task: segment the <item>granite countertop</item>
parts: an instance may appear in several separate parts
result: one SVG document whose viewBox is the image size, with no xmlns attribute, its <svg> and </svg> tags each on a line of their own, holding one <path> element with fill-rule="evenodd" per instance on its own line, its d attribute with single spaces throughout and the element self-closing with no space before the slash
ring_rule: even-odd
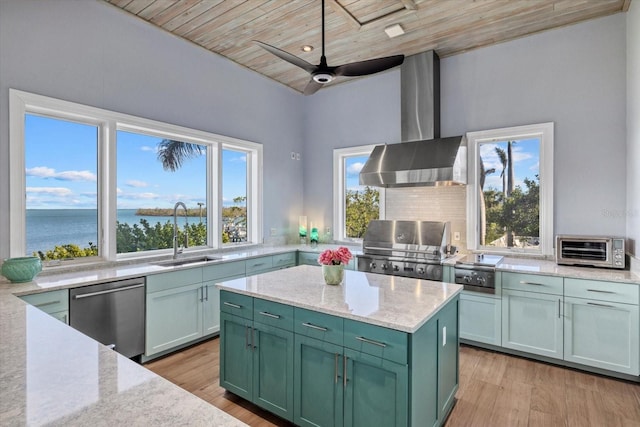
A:
<svg viewBox="0 0 640 427">
<path fill-rule="evenodd" d="M 241 422 L 215 407 L 30 305 L 15 297 L 6 289 L 0 291 L 0 426 L 46 425 L 82 426 L 93 425 L 144 425 L 165 426 L 188 425 L 247 426 Z"/>
<path fill-rule="evenodd" d="M 324 283 L 321 267 L 303 265 L 296 267 L 219 283 L 217 286 L 221 289 L 346 318 L 411 333 L 415 332 L 449 301 L 462 291 L 463 286 L 453 284 L 346 270 L 343 284 L 338 286 L 329 286 Z"/>
</svg>

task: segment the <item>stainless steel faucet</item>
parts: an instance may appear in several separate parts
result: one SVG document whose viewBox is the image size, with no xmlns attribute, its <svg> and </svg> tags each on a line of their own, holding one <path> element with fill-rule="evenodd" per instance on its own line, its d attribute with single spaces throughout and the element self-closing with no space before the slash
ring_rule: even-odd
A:
<svg viewBox="0 0 640 427">
<path fill-rule="evenodd" d="M 183 249 L 188 248 L 188 211 L 186 205 L 182 202 L 177 202 L 174 207 L 173 217 L 174 221 L 174 225 L 173 246 L 173 258 L 176 259 L 178 255 L 183 252 Z M 182 206 L 185 212 L 185 219 L 184 238 L 183 247 L 181 248 L 178 247 L 178 236 L 177 215 L 177 211 L 180 206 Z"/>
</svg>

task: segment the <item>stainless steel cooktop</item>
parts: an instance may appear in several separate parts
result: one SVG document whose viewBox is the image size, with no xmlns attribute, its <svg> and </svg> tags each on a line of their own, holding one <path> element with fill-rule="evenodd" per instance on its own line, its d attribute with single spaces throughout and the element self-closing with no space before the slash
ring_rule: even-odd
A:
<svg viewBox="0 0 640 427">
<path fill-rule="evenodd" d="M 503 256 L 490 255 L 486 255 L 479 253 L 481 254 L 468 254 L 463 258 L 456 261 L 456 264 L 459 265 L 480 266 L 493 267 L 497 266 L 503 260 Z"/>
</svg>

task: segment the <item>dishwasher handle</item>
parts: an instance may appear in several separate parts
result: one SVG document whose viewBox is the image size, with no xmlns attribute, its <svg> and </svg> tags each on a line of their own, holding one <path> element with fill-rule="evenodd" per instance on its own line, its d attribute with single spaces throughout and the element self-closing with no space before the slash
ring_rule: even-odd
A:
<svg viewBox="0 0 640 427">
<path fill-rule="evenodd" d="M 142 287 L 144 287 L 144 284 L 138 284 L 136 285 L 121 287 L 116 288 L 107 290 L 88 293 L 75 295 L 73 299 L 79 299 L 91 297 L 100 295 L 107 294 L 134 289 Z"/>
</svg>

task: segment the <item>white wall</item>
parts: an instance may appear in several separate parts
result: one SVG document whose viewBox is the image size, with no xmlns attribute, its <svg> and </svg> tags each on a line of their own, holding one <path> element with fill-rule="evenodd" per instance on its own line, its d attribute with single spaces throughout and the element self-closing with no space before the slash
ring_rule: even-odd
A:
<svg viewBox="0 0 640 427">
<path fill-rule="evenodd" d="M 9 167 L 8 95 L 9 87 L 43 95 L 261 143 L 264 149 L 264 212 L 265 236 L 269 236 L 271 226 L 281 233 L 295 221 L 302 210 L 303 185 L 302 180 L 302 162 L 290 160 L 290 151 L 302 152 L 302 97 L 298 93 L 155 27 L 105 2 L 96 0 L 80 1 L 68 0 L 46 1 L 24 0 L 1 0 L 0 5 L 0 257 L 8 257 L 8 189 Z"/>
<path fill-rule="evenodd" d="M 627 20 L 627 113 L 626 117 L 627 123 L 627 236 L 631 243 L 631 253 L 640 260 L 640 5 L 638 1 L 633 1 L 626 16 Z"/>
<path fill-rule="evenodd" d="M 626 185 L 625 76 L 625 14 L 618 14 L 441 59 L 441 135 L 445 137 L 481 130 L 553 121 L 555 126 L 555 233 L 625 234 Z M 310 216 L 318 215 L 330 222 L 331 194 L 322 183 L 331 181 L 331 156 L 322 149 L 399 141 L 399 71 L 393 71 L 382 77 L 368 78 L 327 90 L 306 99 L 305 174 L 305 211 Z"/>
</svg>

